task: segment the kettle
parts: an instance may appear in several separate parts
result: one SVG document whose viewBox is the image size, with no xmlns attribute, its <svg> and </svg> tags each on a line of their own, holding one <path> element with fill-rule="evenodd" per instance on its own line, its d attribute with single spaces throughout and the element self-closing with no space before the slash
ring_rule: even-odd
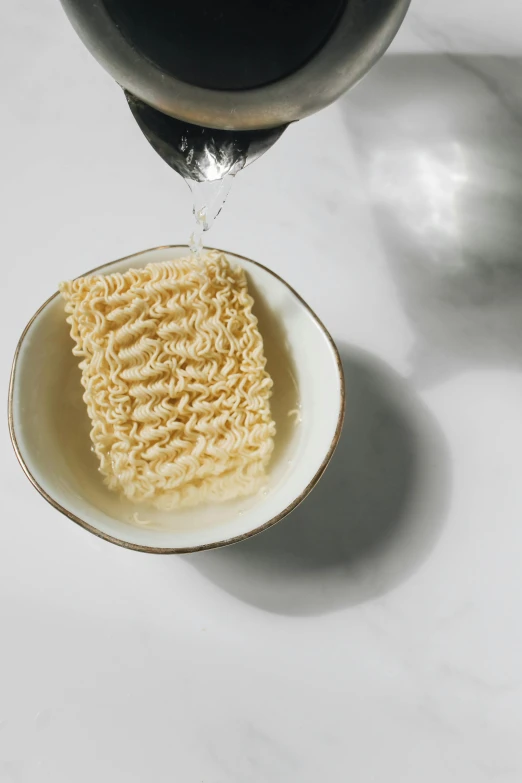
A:
<svg viewBox="0 0 522 783">
<path fill-rule="evenodd" d="M 60 0 L 72 24 L 94 57 L 124 89 L 131 111 L 149 142 L 169 165 L 189 181 L 215 180 L 236 172 L 262 154 L 277 140 L 288 124 L 324 108 L 357 82 L 384 53 L 400 26 L 411 0 L 191 0 Z"/>
</svg>

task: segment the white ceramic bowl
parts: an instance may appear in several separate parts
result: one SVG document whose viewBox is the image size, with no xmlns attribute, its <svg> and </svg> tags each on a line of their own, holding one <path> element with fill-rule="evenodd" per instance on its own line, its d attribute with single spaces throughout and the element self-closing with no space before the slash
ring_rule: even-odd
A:
<svg viewBox="0 0 522 783">
<path fill-rule="evenodd" d="M 21 336 L 14 359 L 9 396 L 9 423 L 12 442 L 21 465 L 33 485 L 53 506 L 87 530 L 107 540 L 132 549 L 161 553 L 189 552 L 234 543 L 259 532 L 279 521 L 302 501 L 318 481 L 333 454 L 341 432 L 344 412 L 344 379 L 337 349 L 324 326 L 302 299 L 276 274 L 248 259 L 227 252 L 229 260 L 245 268 L 264 342 L 268 369 L 275 383 L 271 409 L 278 429 L 267 489 L 252 498 L 176 512 L 143 511 L 108 490 L 103 484 L 89 438 L 90 425 L 83 399 L 77 360 L 72 354 L 72 344 L 61 298 L 55 293 L 35 314 Z M 92 270 L 100 273 L 120 271 L 187 255 L 186 245 L 150 249 Z M 300 420 L 289 412 L 299 407 Z M 138 522 L 146 515 L 148 524 Z"/>
</svg>

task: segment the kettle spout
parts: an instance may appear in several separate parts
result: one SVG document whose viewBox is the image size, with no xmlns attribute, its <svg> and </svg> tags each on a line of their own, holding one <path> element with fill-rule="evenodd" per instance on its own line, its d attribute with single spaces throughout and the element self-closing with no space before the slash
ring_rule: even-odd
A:
<svg viewBox="0 0 522 783">
<path fill-rule="evenodd" d="M 229 174 L 233 176 L 244 167 L 257 159 L 276 142 L 288 125 L 267 129 L 249 131 L 241 131 L 207 128 L 185 122 L 158 111 L 136 97 L 128 91 L 124 91 L 130 109 L 146 139 L 168 165 L 188 181 L 204 182 L 220 180 Z"/>
</svg>

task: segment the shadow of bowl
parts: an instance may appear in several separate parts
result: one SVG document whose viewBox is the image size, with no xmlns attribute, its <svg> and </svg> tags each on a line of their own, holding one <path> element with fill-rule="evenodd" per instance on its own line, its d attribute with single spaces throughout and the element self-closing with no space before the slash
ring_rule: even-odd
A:
<svg viewBox="0 0 522 783">
<path fill-rule="evenodd" d="M 315 615 L 357 604 L 387 592 L 410 576 L 425 560 L 439 537 L 449 493 L 448 456 L 444 440 L 431 415 L 398 375 L 367 353 L 342 345 L 340 349 L 347 385 L 347 408 L 345 425 L 336 453 L 325 475 L 315 490 L 291 516 L 274 528 L 257 537 L 225 549 L 188 556 L 187 561 L 210 580 L 240 600 L 271 612 L 289 615 Z"/>
</svg>

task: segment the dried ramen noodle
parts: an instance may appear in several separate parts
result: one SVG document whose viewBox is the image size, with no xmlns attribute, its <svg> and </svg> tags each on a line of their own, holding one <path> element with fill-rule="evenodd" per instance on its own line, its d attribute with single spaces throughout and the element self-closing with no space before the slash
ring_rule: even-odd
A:
<svg viewBox="0 0 522 783">
<path fill-rule="evenodd" d="M 88 276 L 60 285 L 75 345 L 73 353 L 80 358 L 85 401 L 92 424 L 91 437 L 106 484 L 135 503 L 148 502 L 165 509 L 227 500 L 256 492 L 264 482 L 276 432 L 269 405 L 273 382 L 265 369 L 263 346 L 243 269 L 232 268 L 224 255 L 214 252 L 197 261 L 191 258 L 159 263 L 121 273 Z"/>
</svg>

